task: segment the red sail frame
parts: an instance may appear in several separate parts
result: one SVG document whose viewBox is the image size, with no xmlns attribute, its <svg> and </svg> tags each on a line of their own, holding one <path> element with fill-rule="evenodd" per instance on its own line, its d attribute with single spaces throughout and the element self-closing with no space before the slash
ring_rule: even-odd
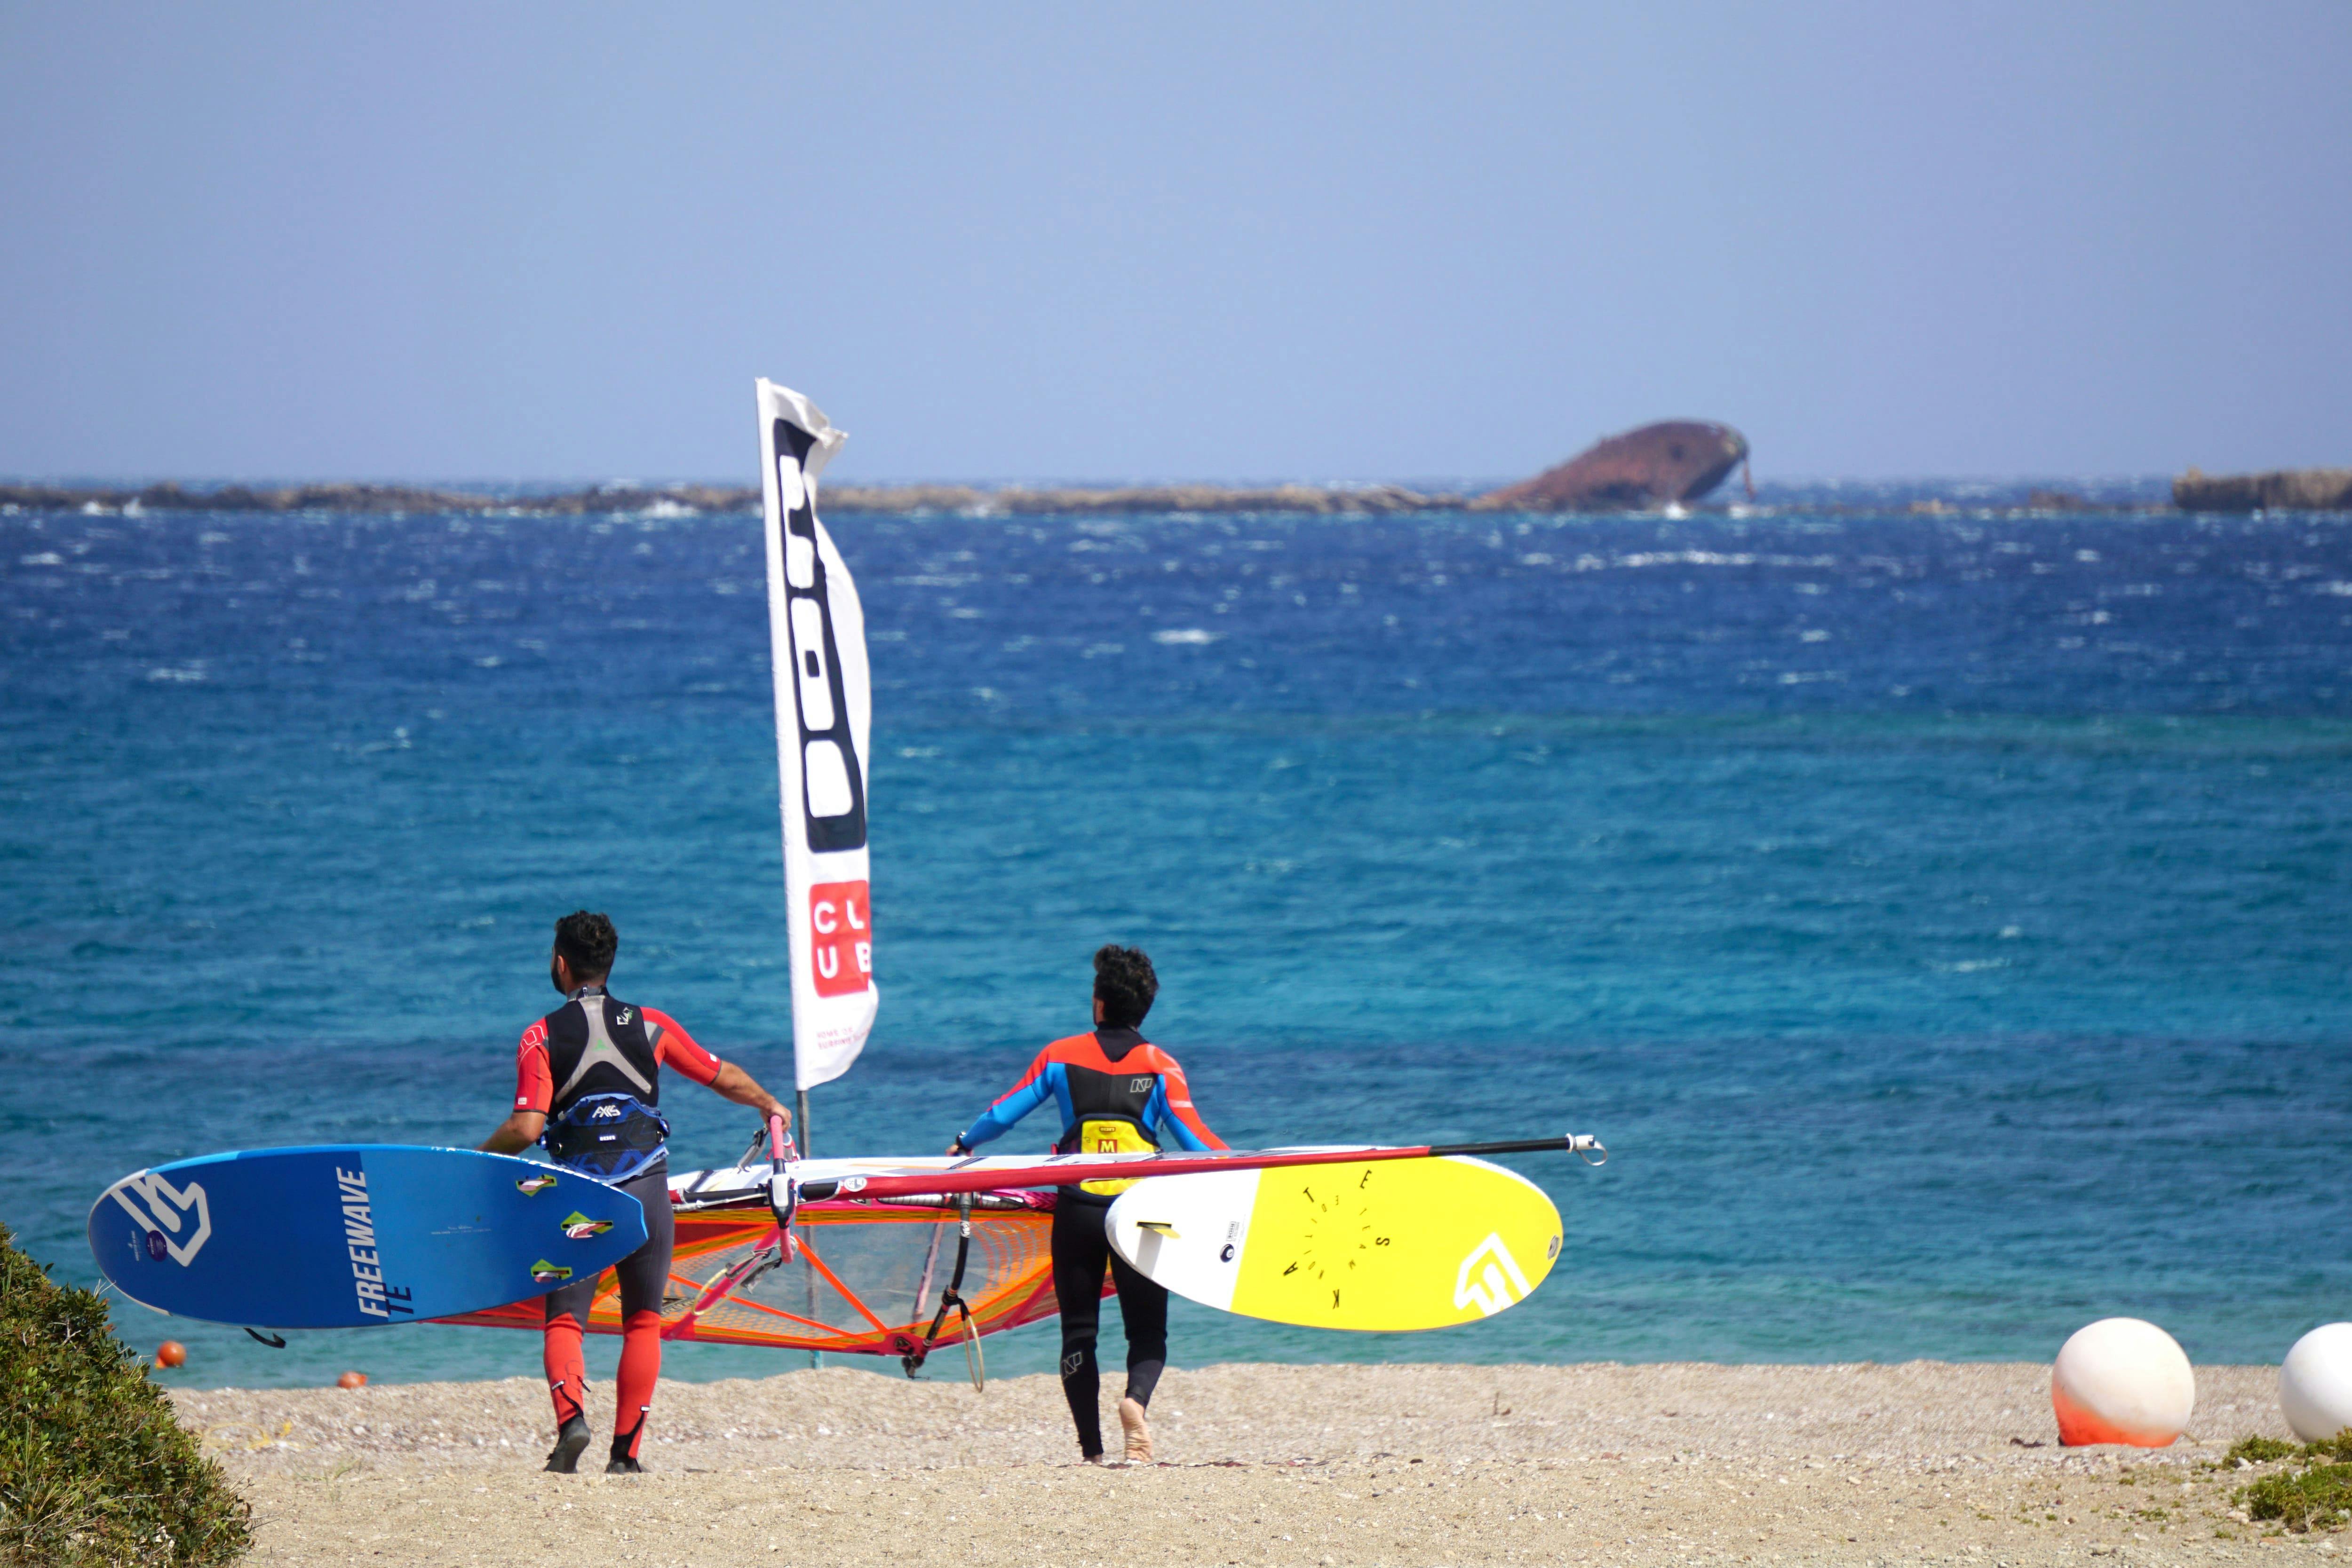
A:
<svg viewBox="0 0 2352 1568">
<path fill-rule="evenodd" d="M 665 1339 L 845 1354 L 907 1355 L 920 1348 L 954 1265 L 959 1212 L 953 1197 L 934 1201 L 857 1198 L 803 1204 L 797 1215 L 798 1256 L 693 1309 L 774 1237 L 774 1219 L 763 1205 L 677 1213 L 671 1284 L 663 1306 Z M 986 1195 L 971 1212 L 973 1234 L 963 1288 L 975 1333 L 983 1335 L 1053 1317 L 1057 1312 L 1050 1255 L 1053 1194 L 1021 1192 Z M 544 1317 L 540 1298 L 436 1322 L 536 1330 Z M 617 1283 L 609 1270 L 601 1278 L 585 1328 L 592 1333 L 621 1333 Z M 934 1344 L 953 1345 L 966 1337 L 961 1317 L 950 1313 Z"/>
</svg>

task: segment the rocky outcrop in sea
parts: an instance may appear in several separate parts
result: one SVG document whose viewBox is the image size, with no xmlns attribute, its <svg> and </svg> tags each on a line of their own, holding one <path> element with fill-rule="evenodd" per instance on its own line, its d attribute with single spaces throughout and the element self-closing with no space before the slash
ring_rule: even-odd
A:
<svg viewBox="0 0 2352 1568">
<path fill-rule="evenodd" d="M 2245 512 L 2259 510 L 2352 510 L 2352 467 L 2285 470 L 2238 476 L 2208 476 L 2193 466 L 2172 483 L 2174 505 L 2184 511 Z"/>
</svg>

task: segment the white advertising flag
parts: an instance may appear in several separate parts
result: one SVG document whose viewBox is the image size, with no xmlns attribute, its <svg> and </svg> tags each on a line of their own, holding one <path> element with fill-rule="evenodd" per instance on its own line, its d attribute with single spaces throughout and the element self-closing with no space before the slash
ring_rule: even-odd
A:
<svg viewBox="0 0 2352 1568">
<path fill-rule="evenodd" d="M 866 765 L 871 701 L 861 606 L 852 579 L 814 511 L 818 476 L 846 437 L 802 395 L 763 379 L 756 383 L 762 456 L 767 570 L 793 997 L 796 1083 L 803 1092 L 847 1071 L 867 1039 L 877 1010 L 867 852 Z"/>
</svg>

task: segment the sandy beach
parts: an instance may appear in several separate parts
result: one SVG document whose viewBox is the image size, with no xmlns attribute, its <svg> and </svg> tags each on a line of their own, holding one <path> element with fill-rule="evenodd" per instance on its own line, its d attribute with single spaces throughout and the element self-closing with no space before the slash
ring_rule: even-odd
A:
<svg viewBox="0 0 2352 1568">
<path fill-rule="evenodd" d="M 2059 1449 L 2040 1364 L 1914 1363 L 1897 1365 L 1227 1366 L 1169 1374 L 1154 1404 L 1160 1464 L 1115 1471 L 1079 1466 L 1055 1381 L 1032 1375 L 972 1388 L 835 1368 L 662 1389 L 642 1478 L 545 1475 L 549 1412 L 536 1381 L 175 1395 L 180 1409 L 257 1505 L 257 1563 L 1074 1564 L 1153 1562 L 1209 1564 L 2227 1562 L 2338 1549 L 2327 1536 L 2268 1541 L 2232 1515 L 2228 1493 L 2245 1477 L 2213 1468 L 2226 1445 L 2251 1431 L 2284 1437 L 2272 1367 L 2201 1366 L 2196 1422 L 2170 1450 Z"/>
</svg>

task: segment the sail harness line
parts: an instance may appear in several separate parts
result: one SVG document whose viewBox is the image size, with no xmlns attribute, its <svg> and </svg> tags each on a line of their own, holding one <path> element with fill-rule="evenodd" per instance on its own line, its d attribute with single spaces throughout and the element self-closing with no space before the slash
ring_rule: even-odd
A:
<svg viewBox="0 0 2352 1568">
<path fill-rule="evenodd" d="M 976 1391 L 985 1391 L 985 1371 L 979 1333 L 974 1329 L 970 1303 L 961 1294 L 972 1234 L 972 1194 L 968 1191 L 959 1194 L 959 1241 L 951 1279 L 941 1293 L 940 1302 L 920 1345 L 900 1359 L 908 1378 L 916 1377 L 936 1343 L 951 1309 L 959 1311 L 967 1354 L 968 1371 Z M 931 1275 L 928 1260 L 919 1296 L 928 1294 Z M 933 1245 L 936 1257 L 937 1232 L 935 1228 Z"/>
</svg>

